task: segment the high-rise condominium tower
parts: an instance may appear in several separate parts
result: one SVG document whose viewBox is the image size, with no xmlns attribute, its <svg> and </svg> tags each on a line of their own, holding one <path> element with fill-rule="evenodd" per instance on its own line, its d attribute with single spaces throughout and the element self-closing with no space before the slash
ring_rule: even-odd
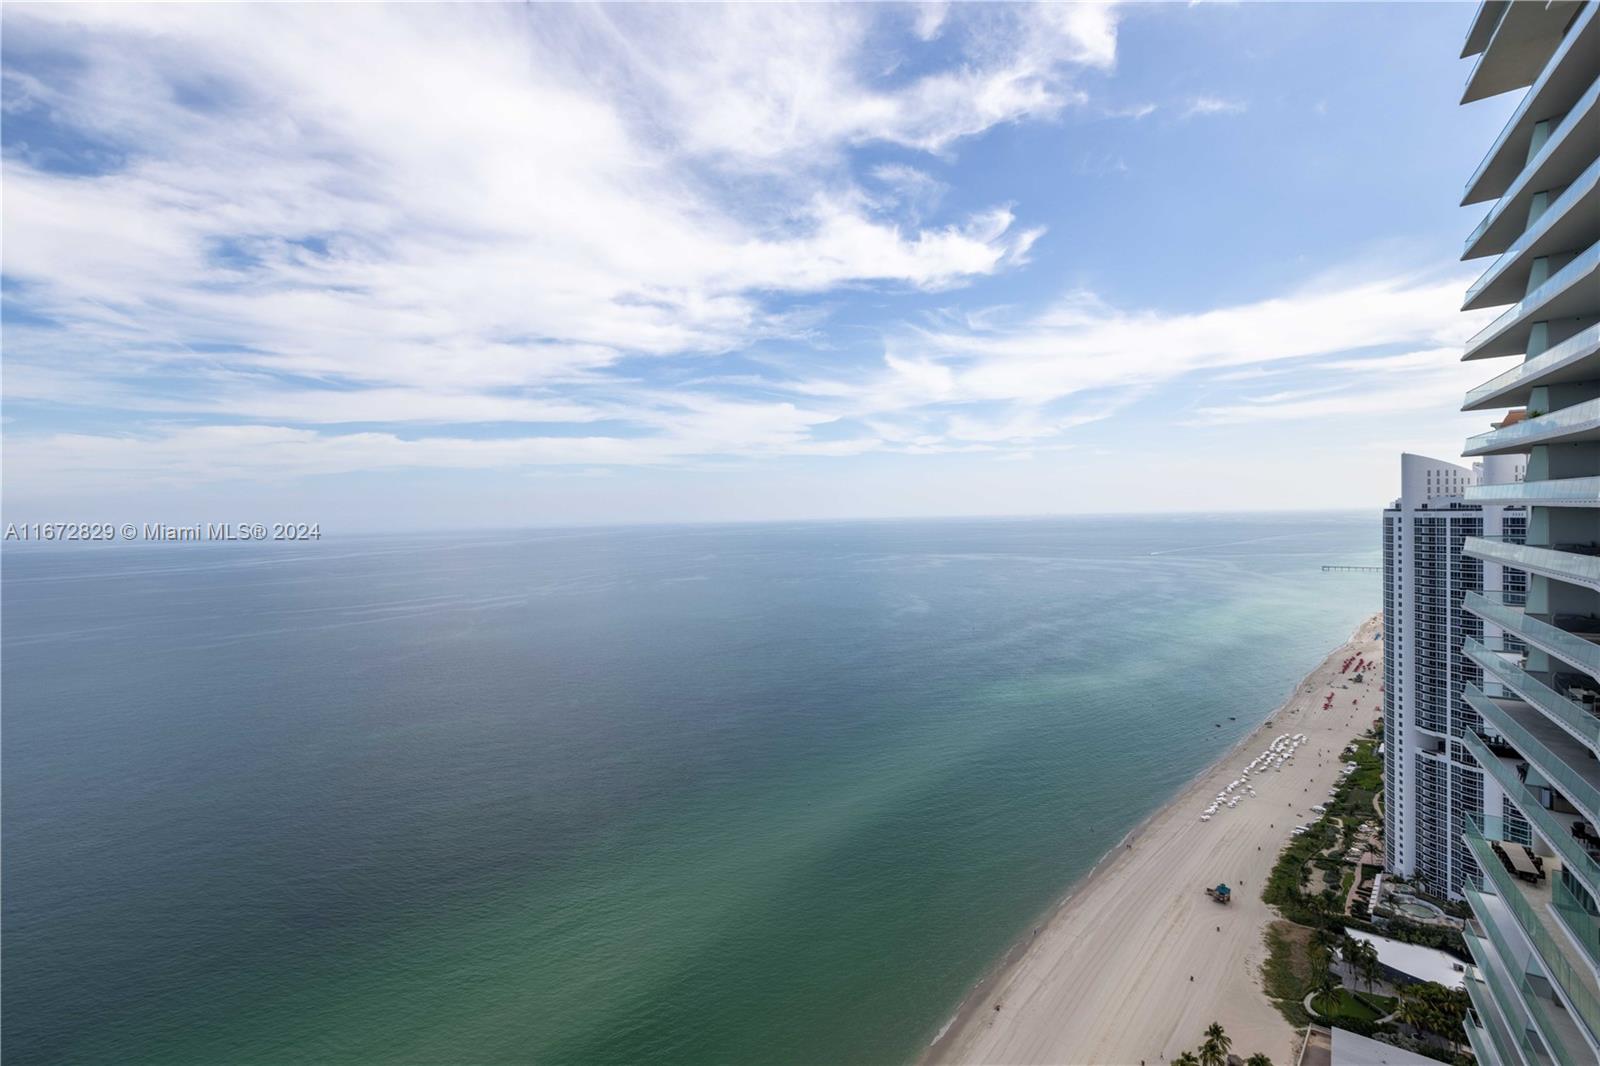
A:
<svg viewBox="0 0 1600 1066">
<path fill-rule="evenodd" d="M 1462 837 L 1468 815 L 1501 810 L 1501 795 L 1463 748 L 1462 735 L 1478 724 L 1477 714 L 1465 703 L 1465 685 L 1482 683 L 1481 668 L 1465 655 L 1464 641 L 1484 638 L 1484 622 L 1463 608 L 1467 594 L 1480 594 L 1519 604 L 1526 591 L 1526 575 L 1463 555 L 1466 537 L 1493 536 L 1521 540 L 1526 526 L 1526 509 L 1466 502 L 1465 494 L 1483 482 L 1517 483 L 1523 477 L 1524 460 L 1520 455 L 1496 456 L 1468 468 L 1420 456 L 1402 455 L 1401 497 L 1383 513 L 1383 587 L 1385 762 L 1385 835 L 1387 868 L 1440 896 L 1458 900 L 1478 870 Z"/>
<path fill-rule="evenodd" d="M 1521 89 L 1516 108 L 1466 186 L 1464 203 L 1490 206 L 1467 240 L 1463 257 L 1486 265 L 1465 296 L 1465 309 L 1505 308 L 1466 344 L 1466 360 L 1499 360 L 1500 373 L 1466 394 L 1465 410 L 1523 406 L 1527 416 L 1467 440 L 1466 456 L 1528 455 L 1524 480 L 1468 486 L 1465 502 L 1527 508 L 1524 537 L 1467 536 L 1463 557 L 1527 573 L 1526 595 L 1466 591 L 1462 606 L 1482 623 L 1483 637 L 1463 636 L 1462 649 L 1483 680 L 1463 682 L 1463 700 L 1470 710 L 1458 742 L 1481 769 L 1488 810 L 1466 816 L 1462 837 L 1477 867 L 1464 886 L 1474 917 L 1466 937 L 1476 964 L 1466 984 L 1474 1006 L 1466 1030 L 1482 1062 L 1534 1065 L 1600 1063 L 1600 701 L 1600 329 L 1600 0 L 1488 0 L 1476 10 L 1462 55 L 1474 58 L 1463 103 Z"/>
</svg>

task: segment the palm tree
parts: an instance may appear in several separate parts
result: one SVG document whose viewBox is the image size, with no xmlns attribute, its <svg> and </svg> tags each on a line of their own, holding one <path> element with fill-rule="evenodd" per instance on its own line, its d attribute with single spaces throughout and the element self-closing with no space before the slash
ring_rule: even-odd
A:
<svg viewBox="0 0 1600 1066">
<path fill-rule="evenodd" d="M 1232 1044 L 1231 1038 L 1227 1036 L 1219 1022 L 1214 1021 L 1205 1031 L 1206 1043 L 1215 1045 L 1221 1052 L 1219 1063 L 1225 1063 Z"/>
<path fill-rule="evenodd" d="M 1205 1039 L 1199 1050 L 1199 1066 L 1226 1066 L 1231 1040 L 1225 1033 L 1220 1023 L 1214 1022 L 1207 1028 Z"/>
<path fill-rule="evenodd" d="M 1334 999 L 1343 985 L 1337 973 L 1330 967 L 1322 970 L 1315 987 L 1319 997 L 1325 1000 L 1335 1000 L 1329 1004 L 1330 1014 L 1337 1001 Z"/>
<path fill-rule="evenodd" d="M 1378 952 L 1374 944 L 1369 941 L 1358 941 L 1358 946 L 1354 950 L 1354 963 L 1370 993 L 1380 970 Z"/>
<path fill-rule="evenodd" d="M 1171 1066 L 1201 1066 L 1194 1053 L 1186 1050 L 1173 1060 Z"/>
<path fill-rule="evenodd" d="M 1245 1066 L 1274 1066 L 1271 1060 L 1266 1054 L 1258 1052 L 1250 1056 L 1246 1061 Z"/>
<path fill-rule="evenodd" d="M 1408 988 L 1404 991 L 1396 1012 L 1397 1020 L 1422 1031 L 1431 1031 L 1432 1011 L 1429 1005 L 1421 995 L 1414 993 Z"/>
</svg>

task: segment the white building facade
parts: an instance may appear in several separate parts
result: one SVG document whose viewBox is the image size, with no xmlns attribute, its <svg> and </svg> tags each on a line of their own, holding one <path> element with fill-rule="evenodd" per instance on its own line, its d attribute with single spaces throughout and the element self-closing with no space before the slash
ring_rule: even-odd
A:
<svg viewBox="0 0 1600 1066">
<path fill-rule="evenodd" d="M 1408 453 L 1401 460 L 1401 496 L 1383 513 L 1383 588 L 1385 764 L 1385 841 L 1387 869 L 1441 897 L 1458 900 L 1478 869 L 1462 836 L 1468 814 L 1501 810 L 1502 796 L 1465 751 L 1461 737 L 1478 723 L 1476 713 L 1465 701 L 1466 685 L 1482 682 L 1481 668 L 1464 653 L 1464 642 L 1484 637 L 1483 621 L 1463 608 L 1467 594 L 1517 597 L 1525 587 L 1525 577 L 1516 570 L 1486 564 L 1462 553 L 1467 537 L 1521 537 L 1525 527 L 1525 509 L 1467 502 L 1466 493 L 1483 482 L 1520 481 L 1525 466 L 1519 456 L 1496 457 L 1471 468 Z"/>
</svg>

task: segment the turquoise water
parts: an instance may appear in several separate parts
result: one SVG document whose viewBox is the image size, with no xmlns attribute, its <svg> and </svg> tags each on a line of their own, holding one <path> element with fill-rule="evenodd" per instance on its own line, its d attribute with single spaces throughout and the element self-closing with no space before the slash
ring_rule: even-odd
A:
<svg viewBox="0 0 1600 1066">
<path fill-rule="evenodd" d="M 1375 517 L 1339 515 L 894 522 L 577 530 L 330 541 L 284 550 L 239 546 L 7 551 L 3 576 L 4 1046 L 8 1062 L 231 1063 L 888 1063 L 916 1057 L 983 971 L 1128 830 L 1270 712 L 1296 681 L 1376 607 L 1376 574 L 1322 574 L 1321 563 L 1376 563 Z"/>
</svg>

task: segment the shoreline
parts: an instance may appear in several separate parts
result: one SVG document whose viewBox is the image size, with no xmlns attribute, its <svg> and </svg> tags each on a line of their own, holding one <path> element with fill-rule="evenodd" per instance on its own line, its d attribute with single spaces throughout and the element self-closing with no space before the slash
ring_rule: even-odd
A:
<svg viewBox="0 0 1600 1066">
<path fill-rule="evenodd" d="M 1381 615 L 1375 612 L 1297 682 L 1284 699 L 1247 734 L 1182 784 L 1175 793 L 1133 827 L 1084 874 L 1075 880 L 1040 916 L 1029 933 L 1016 940 L 971 988 L 915 1061 L 919 1064 L 996 1060 L 973 1056 L 982 1035 L 999 1027 L 988 1009 L 1002 991 L 1014 1001 L 1017 982 L 1032 954 L 1048 940 L 1062 936 L 1075 903 L 1114 887 L 1119 862 L 1129 857 L 1160 823 L 1181 818 L 1196 793 L 1211 796 L 1213 779 L 1223 775 L 1224 767 L 1271 741 L 1272 733 L 1293 732 L 1278 719 L 1310 710 L 1315 715 L 1315 707 L 1296 706 L 1326 687 L 1325 680 L 1347 654 L 1365 654 L 1370 661 L 1381 664 L 1381 644 L 1375 638 Z M 1253 970 L 1249 975 L 1261 1004 L 1278 1015 L 1259 986 L 1259 974 Z M 1371 673 L 1359 688 L 1369 697 L 1380 689 L 1379 679 Z M 1256 883 L 1245 886 L 1245 891 L 1260 908 L 1259 892 L 1266 879 L 1263 874 Z M 1247 1048 L 1244 1055 L 1260 1049 L 1278 1060 L 1289 1048 Z M 1355 724 L 1340 743 L 1340 748 L 1366 730 Z M 1006 1057 L 1002 1061 L 1103 1061 L 1086 1059 L 1055 1060 Z M 1281 844 L 1266 855 L 1268 871 L 1281 852 Z M 1381 707 L 1358 718 L 1366 723 L 1381 715 Z M 1286 843 L 1292 818 L 1286 818 L 1281 835 Z M 1296 772 L 1290 776 L 1293 782 L 1304 780 L 1307 775 Z M 1013 1027 L 1014 1017 L 1003 1019 L 1007 1028 Z M 1293 1030 L 1279 1017 L 1283 1029 L 1293 1035 Z M 1352 675 L 1336 675 L 1346 685 Z M 1337 699 L 1328 713 L 1346 708 L 1337 707 Z M 1037 999 L 1038 988 L 1027 989 Z M 1199 886 L 1182 886 L 1198 893 Z M 1197 1030 L 1191 1043 L 1197 1043 L 1200 1035 Z M 1296 719 L 1295 729 L 1306 724 Z M 1264 935 L 1266 922 L 1262 922 L 1260 932 Z M 1141 1061 L 1138 1055 L 1126 1061 Z"/>
</svg>

